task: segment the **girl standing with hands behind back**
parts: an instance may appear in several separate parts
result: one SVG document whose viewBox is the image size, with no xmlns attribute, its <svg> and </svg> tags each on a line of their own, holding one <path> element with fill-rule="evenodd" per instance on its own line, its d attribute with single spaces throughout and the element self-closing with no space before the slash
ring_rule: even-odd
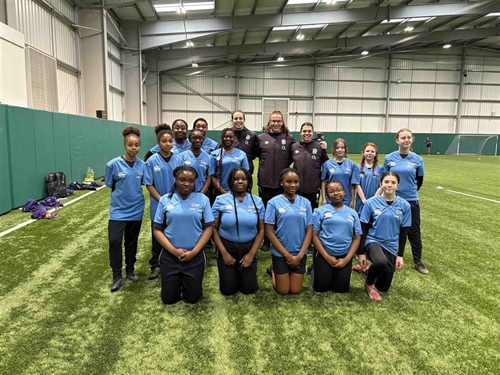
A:
<svg viewBox="0 0 500 375">
<path fill-rule="evenodd" d="M 140 149 L 140 130 L 134 126 L 126 126 L 122 132 L 124 139 L 125 154 L 113 159 L 106 164 L 105 175 L 105 185 L 111 188 L 110 218 L 108 224 L 109 252 L 110 264 L 112 271 L 113 281 L 111 292 L 117 292 L 125 283 L 122 277 L 122 242 L 124 238 L 125 249 L 126 277 L 132 281 L 138 281 L 138 277 L 134 272 L 139 234 L 141 227 L 144 208 L 144 199 L 142 189 L 147 172 L 144 162 L 136 157 Z"/>
<path fill-rule="evenodd" d="M 396 133 L 396 142 L 398 145 L 398 150 L 391 153 L 386 156 L 384 162 L 384 172 L 390 171 L 398 174 L 401 180 L 397 193 L 398 196 L 404 199 L 410 204 L 411 210 L 411 227 L 408 232 L 408 237 L 411 247 L 413 256 L 414 266 L 417 271 L 425 275 L 430 273 L 422 262 L 422 245 L 420 225 L 420 209 L 418 191 L 421 187 L 423 183 L 424 173 L 424 163 L 422 157 L 411 151 L 413 140 L 413 135 L 410 129 L 402 128 Z"/>
</svg>

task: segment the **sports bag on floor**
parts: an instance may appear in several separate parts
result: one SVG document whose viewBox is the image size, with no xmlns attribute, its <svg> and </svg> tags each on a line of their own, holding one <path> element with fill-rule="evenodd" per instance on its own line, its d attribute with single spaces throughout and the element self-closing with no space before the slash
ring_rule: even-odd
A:
<svg viewBox="0 0 500 375">
<path fill-rule="evenodd" d="M 58 198 L 67 197 L 66 182 L 66 175 L 62 172 L 53 172 L 55 173 L 50 173 L 46 175 L 45 180 L 46 191 L 48 196 L 54 196 Z"/>
</svg>

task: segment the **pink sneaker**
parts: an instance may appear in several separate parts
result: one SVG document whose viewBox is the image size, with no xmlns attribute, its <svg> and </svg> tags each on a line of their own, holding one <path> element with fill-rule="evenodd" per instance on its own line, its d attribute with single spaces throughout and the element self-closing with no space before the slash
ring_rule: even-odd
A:
<svg viewBox="0 0 500 375">
<path fill-rule="evenodd" d="M 362 264 L 356 264 L 352 269 L 352 271 L 357 272 L 363 274 L 367 274 L 370 266 L 366 266 L 364 267 L 360 265 Z"/>
<path fill-rule="evenodd" d="M 352 269 L 352 271 L 360 273 L 364 273 L 363 270 L 363 266 L 362 268 L 361 264 L 359 264 L 355 265 Z"/>
<path fill-rule="evenodd" d="M 371 299 L 378 302 L 382 301 L 382 299 L 378 291 L 374 285 L 365 284 L 365 286 L 364 287 L 367 294 Z"/>
</svg>

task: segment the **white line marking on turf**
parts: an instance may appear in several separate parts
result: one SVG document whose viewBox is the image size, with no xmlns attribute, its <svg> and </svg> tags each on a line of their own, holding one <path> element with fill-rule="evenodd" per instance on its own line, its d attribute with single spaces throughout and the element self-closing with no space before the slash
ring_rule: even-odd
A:
<svg viewBox="0 0 500 375">
<path fill-rule="evenodd" d="M 34 222 L 38 221 L 38 219 L 30 219 L 9 229 L 4 231 L 0 233 L 0 237 L 2 237 L 14 231 L 30 224 Z M 105 187 L 105 185 L 102 186 L 97 188 L 96 190 L 90 191 L 87 193 L 66 203 L 65 202 L 63 207 L 65 207 L 73 203 L 78 201 L 83 198 L 89 195 L 94 193 L 99 190 Z M 53 208 L 47 211 L 51 213 L 55 211 L 55 209 Z"/>
<path fill-rule="evenodd" d="M 451 190 L 446 190 L 449 192 L 453 193 L 470 197 L 483 200 L 489 201 L 491 202 L 500 204 L 500 201 L 495 200 L 478 196 L 473 195 L 464 193 Z"/>
</svg>

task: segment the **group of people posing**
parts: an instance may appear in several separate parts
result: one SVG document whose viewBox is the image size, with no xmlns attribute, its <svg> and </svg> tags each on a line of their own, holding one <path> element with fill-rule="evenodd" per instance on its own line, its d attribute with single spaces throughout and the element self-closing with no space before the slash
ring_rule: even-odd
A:
<svg viewBox="0 0 500 375">
<path fill-rule="evenodd" d="M 171 126 L 164 124 L 156 126 L 157 144 L 147 152 L 144 162 L 137 157 L 141 146 L 139 129 L 130 125 L 123 129 L 125 153 L 106 164 L 105 183 L 111 190 L 110 218 L 108 227 L 110 264 L 113 276 L 112 292 L 118 291 L 124 284 L 122 273 L 122 243 L 124 239 L 126 279 L 137 281 L 138 277 L 134 271 L 138 240 L 144 211 L 143 184 L 149 192 L 152 238 L 149 280 L 161 277 L 161 300 L 168 305 L 181 300 L 196 304 L 202 297 L 202 283 L 206 261 L 204 248 L 214 242 L 219 276 L 219 289 L 225 295 L 256 293 L 257 289 L 257 251 L 272 251 L 272 264 L 268 269 L 275 291 L 281 295 L 301 293 L 308 251 L 312 252 L 313 264 L 309 271 L 314 290 L 320 292 L 332 291 L 343 293 L 348 292 L 352 270 L 366 274 L 365 291 L 375 301 L 382 300 L 379 291 L 388 292 L 395 270 L 403 267 L 403 254 L 406 241 L 410 240 L 415 268 L 424 275 L 429 272 L 421 261 L 422 249 L 418 192 L 423 183 L 424 169 L 422 158 L 411 151 L 413 136 L 409 129 L 401 129 L 396 135 L 398 150 L 386 156 L 383 166 L 378 164 L 378 147 L 372 142 L 363 146 L 361 163 L 357 165 L 347 158 L 347 142 L 339 138 L 332 143 L 332 159 L 327 157 L 325 141 L 314 139 L 314 127 L 309 121 L 301 125 L 299 142 L 291 135 L 279 110 L 271 114 L 264 132 L 259 135 L 245 127 L 245 114 L 237 110 L 231 115 L 232 126 L 222 131 L 220 144 L 207 137 L 208 122 L 202 118 L 196 119 L 189 133 L 186 121 L 177 119 Z M 254 158 L 259 158 L 257 177 L 259 196 L 252 194 Z M 353 267 L 353 259 L 357 254 L 359 263 Z"/>
</svg>

